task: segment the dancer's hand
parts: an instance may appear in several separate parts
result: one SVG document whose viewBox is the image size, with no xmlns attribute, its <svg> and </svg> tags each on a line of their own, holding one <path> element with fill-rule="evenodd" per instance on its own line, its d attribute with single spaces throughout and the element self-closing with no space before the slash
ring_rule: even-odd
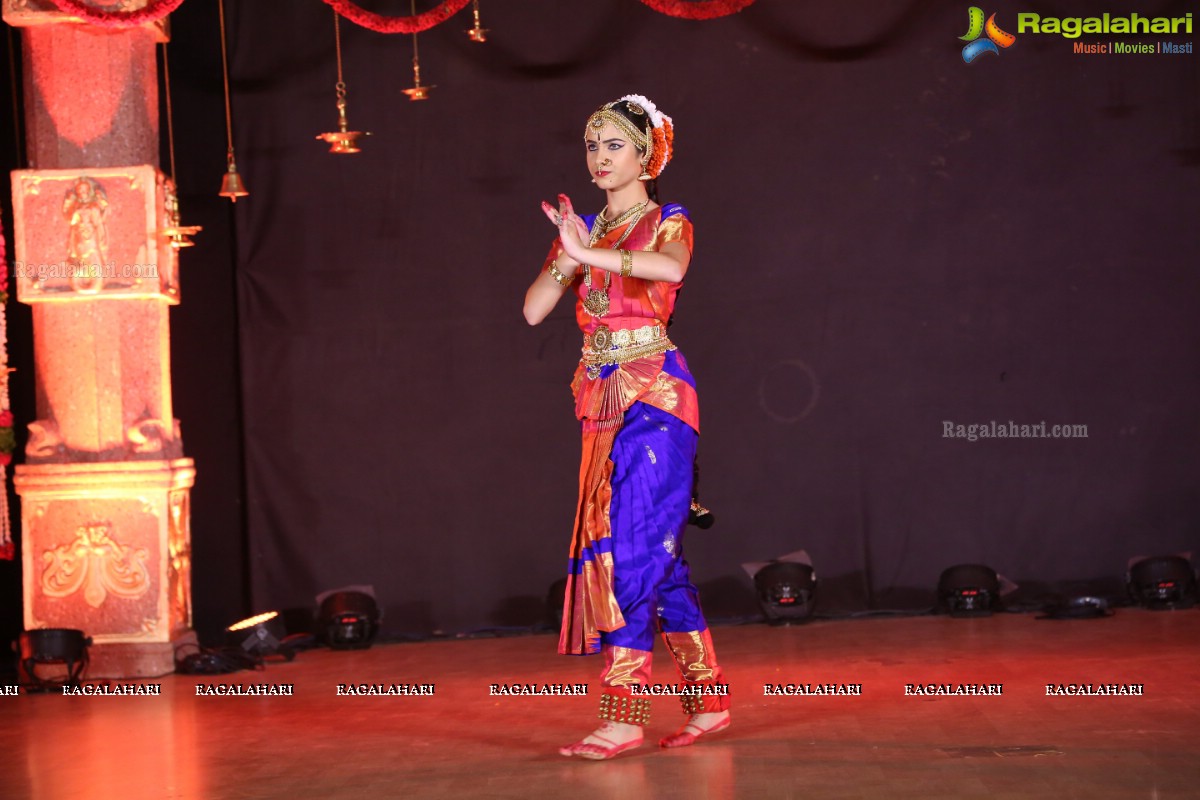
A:
<svg viewBox="0 0 1200 800">
<path fill-rule="evenodd" d="M 575 213 L 569 197 L 560 193 L 558 210 L 546 202 L 541 203 L 543 212 L 547 215 L 548 219 L 558 227 L 560 242 L 566 255 L 577 263 L 586 260 L 587 244 L 590 234 L 582 219 Z"/>
</svg>

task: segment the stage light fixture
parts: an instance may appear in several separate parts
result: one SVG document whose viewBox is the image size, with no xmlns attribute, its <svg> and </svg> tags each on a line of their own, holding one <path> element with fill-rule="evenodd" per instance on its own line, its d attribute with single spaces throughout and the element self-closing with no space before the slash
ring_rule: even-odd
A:
<svg viewBox="0 0 1200 800">
<path fill-rule="evenodd" d="M 336 591 L 324 597 L 320 602 L 318 617 L 318 634 L 324 643 L 333 649 L 364 649 L 369 648 L 378 632 L 380 615 L 377 603 L 372 595 L 359 591 Z"/>
<path fill-rule="evenodd" d="M 231 647 L 238 648 L 249 654 L 261 657 L 272 655 L 283 655 L 290 661 L 294 656 L 291 650 L 282 644 L 286 631 L 283 619 L 277 611 L 270 611 L 237 622 L 226 629 L 226 644 Z"/>
<path fill-rule="evenodd" d="M 810 619 L 814 605 L 817 581 L 813 567 L 809 564 L 786 561 L 774 561 L 756 571 L 753 577 L 759 601 L 764 614 L 772 624 L 784 624 Z"/>
<path fill-rule="evenodd" d="M 995 570 L 981 564 L 964 564 L 950 567 L 942 572 L 938 584 L 938 609 L 940 613 L 947 613 L 953 617 L 981 617 L 990 616 L 999 606 L 1001 587 L 1000 579 Z"/>
<path fill-rule="evenodd" d="M 1186 557 L 1176 555 L 1141 559 L 1133 562 L 1129 568 L 1127 579 L 1127 586 L 1131 598 L 1142 607 L 1153 610 L 1185 609 L 1195 605 L 1197 584 L 1195 571 Z"/>
<path fill-rule="evenodd" d="M 80 630 L 72 629 L 51 628 L 24 631 L 20 634 L 18 645 L 21 669 L 30 682 L 26 686 L 27 691 L 34 692 L 50 691 L 65 686 L 78 687 L 89 662 L 88 649 L 93 640 Z M 37 675 L 38 665 L 65 665 L 66 677 L 61 679 L 44 677 Z"/>
</svg>

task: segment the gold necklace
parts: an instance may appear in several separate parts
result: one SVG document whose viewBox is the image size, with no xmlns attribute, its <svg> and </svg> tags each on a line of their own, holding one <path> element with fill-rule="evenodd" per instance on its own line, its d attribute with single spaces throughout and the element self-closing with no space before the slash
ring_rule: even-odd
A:
<svg viewBox="0 0 1200 800">
<path fill-rule="evenodd" d="M 608 210 L 607 206 L 598 214 L 597 221 L 601 227 L 602 235 L 624 223 L 634 216 L 643 213 L 649 201 L 643 201 L 642 203 L 632 206 L 612 221 L 607 220 L 606 214 Z"/>
<path fill-rule="evenodd" d="M 612 273 L 605 270 L 604 284 L 602 289 L 593 289 L 592 284 L 591 265 L 583 264 L 583 282 L 587 290 L 583 302 L 584 309 L 593 317 L 604 317 L 610 311 L 610 300 L 608 292 L 611 285 Z M 591 247 L 611 229 L 626 220 L 630 220 L 626 229 L 611 249 L 619 249 L 640 221 L 648 202 L 644 202 L 633 207 L 611 223 L 604 220 L 603 213 L 597 215 L 590 238 L 589 247 Z"/>
</svg>

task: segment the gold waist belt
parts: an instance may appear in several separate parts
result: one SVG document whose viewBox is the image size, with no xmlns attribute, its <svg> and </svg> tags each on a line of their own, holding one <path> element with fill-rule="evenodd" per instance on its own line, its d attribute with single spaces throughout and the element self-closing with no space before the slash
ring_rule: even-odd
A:
<svg viewBox="0 0 1200 800">
<path fill-rule="evenodd" d="M 620 364 L 675 349 L 662 325 L 650 325 L 635 329 L 612 330 L 602 324 L 589 335 L 585 334 L 582 361 L 589 368 L 589 372 L 605 365 Z"/>
</svg>

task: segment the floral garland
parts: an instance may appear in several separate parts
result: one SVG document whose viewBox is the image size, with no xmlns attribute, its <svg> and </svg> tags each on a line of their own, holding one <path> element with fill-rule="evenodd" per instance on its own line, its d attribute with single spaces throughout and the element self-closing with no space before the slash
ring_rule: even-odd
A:
<svg viewBox="0 0 1200 800">
<path fill-rule="evenodd" d="M 92 25 L 115 28 L 136 27 L 144 24 L 158 21 L 174 11 L 182 4 L 183 0 L 150 0 L 145 7 L 132 11 L 115 11 L 103 10 L 78 0 L 50 0 L 58 11 L 83 19 Z"/>
<path fill-rule="evenodd" d="M 640 0 L 643 4 L 663 14 L 677 18 L 693 20 L 704 20 L 713 19 L 737 13 L 752 4 L 755 0 Z"/>
<path fill-rule="evenodd" d="M 654 144 L 653 153 L 646 167 L 647 173 L 654 178 L 658 178 L 670 159 L 673 152 L 674 132 L 669 120 L 660 128 L 654 128 L 652 133 Z"/>
<path fill-rule="evenodd" d="M 0 559 L 13 559 L 14 549 L 12 540 L 7 499 L 7 466 L 10 462 L 15 445 L 13 429 L 13 417 L 9 407 L 5 305 L 7 301 L 7 282 L 8 272 L 5 242 L 2 229 L 0 229 Z"/>
<path fill-rule="evenodd" d="M 643 95 L 633 94 L 621 97 L 617 102 L 630 101 L 643 108 L 651 121 L 652 155 L 646 166 L 646 173 L 655 179 L 659 176 L 673 155 L 674 135 L 673 120 L 659 110 L 655 104 Z"/>
<path fill-rule="evenodd" d="M 417 33 L 425 31 L 443 22 L 464 8 L 470 0 L 444 0 L 431 10 L 411 16 L 388 17 L 365 10 L 350 0 L 323 0 L 329 5 L 343 18 L 376 32 L 388 34 L 399 33 Z"/>
</svg>

